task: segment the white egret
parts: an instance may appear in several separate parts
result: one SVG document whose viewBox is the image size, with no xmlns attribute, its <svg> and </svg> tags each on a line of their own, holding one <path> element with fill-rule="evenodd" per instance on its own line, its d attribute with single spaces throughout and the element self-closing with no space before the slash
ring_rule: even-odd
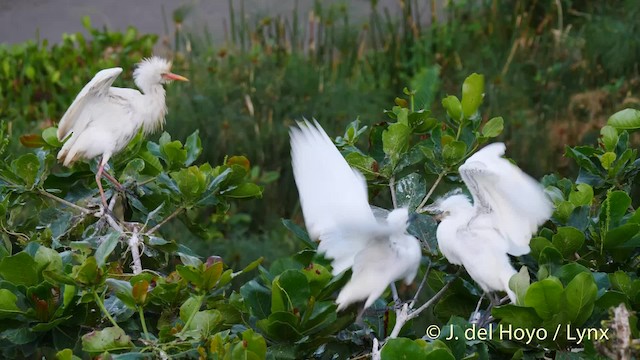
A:
<svg viewBox="0 0 640 360">
<path fill-rule="evenodd" d="M 387 286 L 397 280 L 403 279 L 409 285 L 416 276 L 421 257 L 421 248 L 417 239 L 407 233 L 408 210 L 403 208 L 391 211 L 384 222 L 376 220 L 368 202 L 366 182 L 362 174 L 349 166 L 331 140 L 318 123 L 305 121 L 290 131 L 291 143 L 292 165 L 307 229 L 311 238 L 321 240 L 317 251 L 332 259 L 333 274 L 337 275 L 351 268 L 352 275 L 350 280 L 341 291 L 336 301 L 339 311 L 354 302 L 366 299 L 365 309 L 381 296 Z"/>
<path fill-rule="evenodd" d="M 103 170 L 111 156 L 124 149 L 141 128 L 145 136 L 163 127 L 167 109 L 165 103 L 165 91 L 162 85 L 173 80 L 188 81 L 185 77 L 172 73 L 170 61 L 157 57 L 151 57 L 139 63 L 133 74 L 134 82 L 142 92 L 134 89 L 110 87 L 123 70 L 119 67 L 102 70 L 81 90 L 58 124 L 57 138 L 61 141 L 66 140 L 57 157 L 66 167 L 78 160 L 89 160 L 101 155 L 98 171 L 95 178 L 98 185 L 103 205 L 107 207 L 106 200 L 100 178 L 103 174 L 118 187 L 122 187 L 113 177 Z"/>
<path fill-rule="evenodd" d="M 440 250 L 450 263 L 464 266 L 469 274 L 487 294 L 494 291 L 506 291 L 512 303 L 516 301 L 515 294 L 509 289 L 509 280 L 516 271 L 512 266 L 507 254 L 518 256 L 530 252 L 529 242 L 533 233 L 551 216 L 553 209 L 540 184 L 506 159 L 501 157 L 505 151 L 505 144 L 495 143 L 486 146 L 468 159 L 459 169 L 460 175 L 473 197 L 473 206 L 466 196 L 459 193 L 440 200 L 428 208 L 441 212 L 442 220 L 438 227 L 436 236 Z"/>
</svg>

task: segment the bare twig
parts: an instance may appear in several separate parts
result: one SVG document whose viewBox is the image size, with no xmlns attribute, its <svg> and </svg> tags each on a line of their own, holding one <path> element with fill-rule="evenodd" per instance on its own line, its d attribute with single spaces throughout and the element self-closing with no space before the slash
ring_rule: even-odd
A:
<svg viewBox="0 0 640 360">
<path fill-rule="evenodd" d="M 440 289 L 431 299 L 415 310 L 410 309 L 408 303 L 405 303 L 403 307 L 396 312 L 396 322 L 394 327 L 388 339 L 392 339 L 397 337 L 401 330 L 407 322 L 418 316 L 422 312 L 426 309 L 432 305 L 442 297 L 453 281 L 452 279 Z"/>
<path fill-rule="evenodd" d="M 145 232 L 145 233 L 150 235 L 156 231 L 162 226 L 169 221 L 175 217 L 180 214 L 180 212 L 184 210 L 185 208 L 181 206 L 182 207 L 179 207 L 172 213 L 152 228 L 149 230 Z"/>
<path fill-rule="evenodd" d="M 68 201 L 47 192 L 39 188 L 38 193 L 40 194 L 54 200 L 74 209 L 75 209 L 87 215 L 92 213 L 94 212 L 90 210 L 72 203 Z"/>
<path fill-rule="evenodd" d="M 395 177 L 391 177 L 390 181 L 389 182 L 389 186 L 391 195 L 392 203 L 394 209 L 397 208 L 397 202 L 395 188 Z"/>
<path fill-rule="evenodd" d="M 412 309 L 415 304 L 420 293 L 425 284 L 429 274 L 431 266 L 431 264 L 430 263 L 426 270 L 423 278 L 418 288 L 417 289 L 413 299 L 409 302 L 409 305 Z"/>
<path fill-rule="evenodd" d="M 431 196 L 440 182 L 442 180 L 446 173 L 446 171 L 444 171 L 438 175 L 438 177 L 424 198 L 418 206 L 416 211 L 420 213 L 424 212 L 423 208 L 426 204 L 428 200 Z"/>
<path fill-rule="evenodd" d="M 132 255 L 132 270 L 134 275 L 140 274 L 142 271 L 141 259 L 140 261 L 141 256 L 139 247 L 141 243 L 138 234 L 138 228 L 134 227 L 133 233 L 129 239 L 128 244 L 130 250 Z"/>
</svg>

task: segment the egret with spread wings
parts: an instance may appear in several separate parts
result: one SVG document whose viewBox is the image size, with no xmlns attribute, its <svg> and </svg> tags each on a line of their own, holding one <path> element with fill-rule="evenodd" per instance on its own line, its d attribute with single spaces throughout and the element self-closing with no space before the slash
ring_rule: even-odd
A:
<svg viewBox="0 0 640 360">
<path fill-rule="evenodd" d="M 361 173 L 350 167 L 333 143 L 318 123 L 305 121 L 290 130 L 291 144 L 292 166 L 307 229 L 311 238 L 321 240 L 317 251 L 332 259 L 333 274 L 337 275 L 351 268 L 352 275 L 350 280 L 341 291 L 336 301 L 339 311 L 354 302 L 366 299 L 364 307 L 369 307 L 376 299 L 380 297 L 389 284 L 402 278 L 409 285 L 416 275 L 421 260 L 421 248 L 417 239 L 407 233 L 408 210 L 403 208 L 391 211 L 384 221 L 376 220 L 368 202 L 366 181 Z"/>
<path fill-rule="evenodd" d="M 153 57 L 140 62 L 133 74 L 134 82 L 141 91 L 127 88 L 110 87 L 123 70 L 119 67 L 102 70 L 81 90 L 58 124 L 57 136 L 60 141 L 66 140 L 57 157 L 66 167 L 78 160 L 87 160 L 101 156 L 96 178 L 103 205 L 107 206 L 101 180 L 103 174 L 117 186 L 122 187 L 113 177 L 103 170 L 111 156 L 122 150 L 142 128 L 145 135 L 162 128 L 167 110 L 165 103 L 165 91 L 162 85 L 173 80 L 188 81 L 185 77 L 171 73 L 171 63 L 161 58 Z"/>
<path fill-rule="evenodd" d="M 473 205 L 465 195 L 458 193 L 438 201 L 428 208 L 441 212 L 442 220 L 437 229 L 437 242 L 442 253 L 452 264 L 463 265 L 469 274 L 487 294 L 493 291 L 506 291 L 512 303 L 516 301 L 515 294 L 509 289 L 509 279 L 516 272 L 512 266 L 508 254 L 518 256 L 530 252 L 529 241 L 540 225 L 550 218 L 553 209 L 540 184 L 502 156 L 506 146 L 502 143 L 495 143 L 486 146 L 468 159 L 459 169 L 460 176 L 466 185 L 473 198 Z"/>
</svg>

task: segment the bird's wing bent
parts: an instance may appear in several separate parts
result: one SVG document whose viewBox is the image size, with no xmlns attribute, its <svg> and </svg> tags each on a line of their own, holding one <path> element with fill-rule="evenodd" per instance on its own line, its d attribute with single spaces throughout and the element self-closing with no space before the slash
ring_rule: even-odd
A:
<svg viewBox="0 0 640 360">
<path fill-rule="evenodd" d="M 83 123 L 90 120 L 81 116 L 87 102 L 93 99 L 103 97 L 108 95 L 109 89 L 113 83 L 123 70 L 117 67 L 102 70 L 96 74 L 90 82 L 86 84 L 76 97 L 59 122 L 58 127 L 57 135 L 60 142 L 64 139 L 72 132 L 84 129 L 87 125 Z"/>
<path fill-rule="evenodd" d="M 506 159 L 500 157 L 504 154 L 505 146 L 501 142 L 486 146 L 467 160 L 459 169 L 460 174 L 473 197 L 474 205 L 478 214 L 486 214 L 491 217 L 495 227 L 501 231 L 509 243 L 508 252 L 516 256 L 528 253 L 531 234 L 537 231 L 538 226 L 548 220 L 552 213 L 552 206 L 545 194 L 540 184 Z"/>
<path fill-rule="evenodd" d="M 290 132 L 292 164 L 295 180 L 299 193 L 301 205 L 307 229 L 312 239 L 321 239 L 319 251 L 334 260 L 333 267 L 334 274 L 340 273 L 353 265 L 355 255 L 367 246 L 370 238 L 367 234 L 371 234 L 378 225 L 369 206 L 365 179 L 360 173 L 350 167 L 321 126 L 316 121 L 312 124 L 306 120 L 297 127 L 292 127 Z"/>
</svg>

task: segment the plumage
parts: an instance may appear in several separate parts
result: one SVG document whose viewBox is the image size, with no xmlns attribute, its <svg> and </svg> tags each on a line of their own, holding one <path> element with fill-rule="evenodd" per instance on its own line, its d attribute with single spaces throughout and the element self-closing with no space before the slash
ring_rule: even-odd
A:
<svg viewBox="0 0 640 360">
<path fill-rule="evenodd" d="M 390 212 L 385 220 L 377 220 L 369 206 L 365 179 L 358 171 L 350 167 L 328 136 L 317 122 L 305 121 L 290 130 L 291 144 L 292 166 L 307 230 L 312 238 L 321 240 L 317 251 L 332 260 L 333 275 L 337 275 L 351 268 L 352 276 L 337 298 L 338 308 L 343 309 L 354 302 L 366 299 L 365 308 L 370 306 L 392 282 L 402 279 L 408 284 L 412 282 L 418 269 L 421 257 L 421 249 L 418 240 L 407 233 L 408 209 L 396 209 Z"/>
<path fill-rule="evenodd" d="M 540 184 L 502 156 L 506 146 L 502 143 L 494 143 L 485 147 L 469 158 L 459 169 L 460 175 L 473 198 L 473 205 L 466 196 L 458 193 L 437 201 L 431 208 L 436 209 L 443 215 L 436 234 L 439 247 L 442 253 L 452 264 L 463 265 L 469 274 L 481 287 L 485 292 L 506 291 L 513 303 L 516 295 L 509 289 L 508 283 L 511 276 L 516 272 L 510 262 L 508 254 L 518 256 L 530 252 L 529 241 L 540 225 L 550 218 L 553 209 Z"/>
<path fill-rule="evenodd" d="M 105 207 L 106 201 L 100 180 L 105 165 L 111 156 L 122 150 L 141 129 L 145 135 L 162 128 L 167 111 L 165 103 L 165 91 L 162 85 L 172 80 L 187 81 L 184 77 L 171 73 L 171 63 L 158 57 L 152 57 L 139 63 L 133 75 L 135 83 L 141 91 L 135 89 L 112 87 L 113 83 L 123 70 L 119 67 L 102 70 L 81 90 L 58 124 L 57 136 L 60 141 L 66 140 L 56 158 L 68 167 L 76 161 L 93 159 L 98 156 L 102 157 L 96 178 Z M 119 186 L 113 177 L 106 175 L 110 180 Z"/>
</svg>

